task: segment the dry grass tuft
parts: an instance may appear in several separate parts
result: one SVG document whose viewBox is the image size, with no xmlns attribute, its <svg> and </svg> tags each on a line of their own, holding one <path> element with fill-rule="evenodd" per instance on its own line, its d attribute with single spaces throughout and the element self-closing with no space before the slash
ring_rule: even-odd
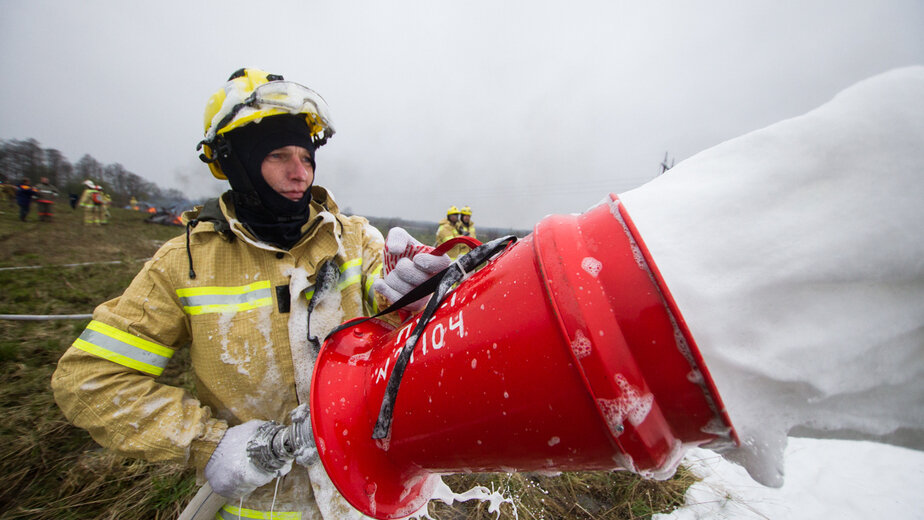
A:
<svg viewBox="0 0 924 520">
<path fill-rule="evenodd" d="M 447 505 L 435 501 L 430 504 L 431 515 L 442 520 L 471 520 L 508 519 L 545 520 L 562 519 L 589 520 L 646 519 L 655 514 L 669 512 L 683 504 L 685 491 L 697 478 L 682 468 L 674 477 L 666 481 L 648 481 L 628 472 L 567 472 L 552 476 L 533 474 L 479 474 L 446 476 L 442 478 L 457 494 L 475 486 L 482 486 L 491 491 L 499 491 L 514 502 L 501 504 L 499 512 L 491 511 L 488 502 L 472 501 Z"/>
</svg>

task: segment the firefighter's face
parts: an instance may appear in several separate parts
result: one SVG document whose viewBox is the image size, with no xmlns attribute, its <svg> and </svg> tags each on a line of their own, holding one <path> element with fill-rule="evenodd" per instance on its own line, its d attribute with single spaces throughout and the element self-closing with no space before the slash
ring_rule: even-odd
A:
<svg viewBox="0 0 924 520">
<path fill-rule="evenodd" d="M 300 200 L 313 181 L 314 173 L 310 153 L 306 149 L 299 146 L 291 145 L 272 150 L 264 159 L 261 166 L 261 172 L 268 185 L 281 195 L 292 201 Z"/>
</svg>

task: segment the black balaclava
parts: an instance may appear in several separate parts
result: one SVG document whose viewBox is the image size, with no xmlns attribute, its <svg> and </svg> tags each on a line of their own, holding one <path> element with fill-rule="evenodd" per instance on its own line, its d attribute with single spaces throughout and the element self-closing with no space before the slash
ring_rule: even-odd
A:
<svg viewBox="0 0 924 520">
<path fill-rule="evenodd" d="M 309 151 L 314 167 L 316 146 L 311 140 L 308 126 L 304 116 L 286 114 L 264 118 L 260 123 L 252 122 L 226 134 L 232 149 L 232 157 L 220 160 L 222 170 L 226 175 L 232 188 L 232 195 L 237 216 L 260 240 L 288 249 L 301 238 L 301 227 L 308 221 L 311 186 L 299 201 L 292 201 L 276 192 L 264 179 L 261 170 L 262 163 L 267 154 L 276 149 L 292 145 L 299 146 Z"/>
</svg>

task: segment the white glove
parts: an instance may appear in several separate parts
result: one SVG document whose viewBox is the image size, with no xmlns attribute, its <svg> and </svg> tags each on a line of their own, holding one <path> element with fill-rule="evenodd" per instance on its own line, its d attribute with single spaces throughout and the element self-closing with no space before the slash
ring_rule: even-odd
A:
<svg viewBox="0 0 924 520">
<path fill-rule="evenodd" d="M 258 436 L 258 431 L 263 425 L 270 424 L 266 421 L 252 420 L 245 423 L 229 428 L 206 465 L 204 474 L 212 488 L 217 494 L 230 499 L 237 499 L 272 481 L 275 477 L 285 475 L 291 468 L 291 461 L 275 473 L 268 472 L 258 467 L 252 462 L 248 453 L 248 443 L 254 438 Z"/>
<path fill-rule="evenodd" d="M 389 301 L 393 303 L 435 274 L 449 266 L 452 261 L 447 255 L 433 255 L 428 253 L 434 248 L 421 244 L 402 228 L 397 227 L 390 230 L 385 242 L 385 261 L 384 278 L 377 279 L 372 287 Z M 413 312 L 421 310 L 425 305 L 428 298 L 424 297 L 408 305 L 404 308 Z"/>
</svg>

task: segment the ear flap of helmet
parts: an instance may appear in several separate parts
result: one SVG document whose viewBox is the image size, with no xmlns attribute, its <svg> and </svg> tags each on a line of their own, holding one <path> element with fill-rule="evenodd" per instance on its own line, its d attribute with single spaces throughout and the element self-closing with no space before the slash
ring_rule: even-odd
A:
<svg viewBox="0 0 924 520">
<path fill-rule="evenodd" d="M 230 146 L 226 139 L 220 137 L 213 142 L 213 147 L 202 141 L 198 144 L 197 149 L 202 151 L 199 156 L 200 160 L 207 164 L 213 176 L 221 180 L 227 180 L 227 176 L 222 170 L 221 166 L 218 160 L 218 153 L 230 154 Z"/>
</svg>

